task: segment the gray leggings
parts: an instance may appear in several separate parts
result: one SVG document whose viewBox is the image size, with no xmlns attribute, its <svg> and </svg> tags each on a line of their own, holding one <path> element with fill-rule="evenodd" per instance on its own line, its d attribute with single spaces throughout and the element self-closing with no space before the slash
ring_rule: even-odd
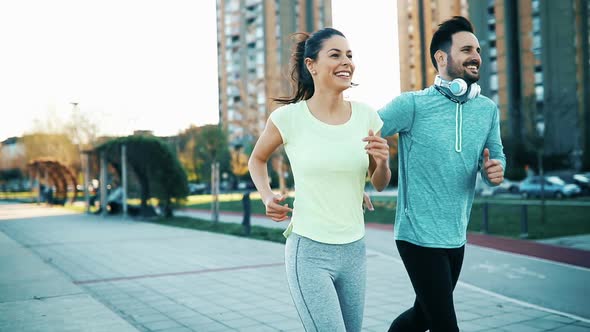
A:
<svg viewBox="0 0 590 332">
<path fill-rule="evenodd" d="M 364 239 L 346 244 L 325 244 L 291 233 L 287 240 L 285 248 L 285 258 L 287 277 L 293 301 L 306 332 L 342 331 L 353 332 L 361 331 L 365 298 L 366 278 L 366 252 Z"/>
</svg>

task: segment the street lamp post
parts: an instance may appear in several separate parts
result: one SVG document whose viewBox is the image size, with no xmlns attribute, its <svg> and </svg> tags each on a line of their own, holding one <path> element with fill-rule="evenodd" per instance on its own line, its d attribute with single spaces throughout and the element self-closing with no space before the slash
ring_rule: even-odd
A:
<svg viewBox="0 0 590 332">
<path fill-rule="evenodd" d="M 237 188 L 239 183 L 238 178 L 243 172 L 242 168 L 244 168 L 244 163 L 242 159 L 242 149 L 244 145 L 241 141 L 236 141 L 232 144 L 233 148 L 231 152 L 231 169 L 233 174 L 232 181 L 232 187 Z M 247 171 L 247 160 L 246 162 L 246 173 Z"/>
<path fill-rule="evenodd" d="M 544 193 L 545 182 L 543 164 L 544 146 L 544 142 L 545 124 L 544 117 L 541 115 L 536 118 L 536 127 L 537 133 L 539 140 L 538 155 L 538 159 L 539 175 L 541 183 L 541 224 L 545 224 L 545 191 Z"/>
<path fill-rule="evenodd" d="M 213 198 L 212 203 L 212 219 L 216 224 L 219 220 L 219 163 L 214 158 L 211 165 L 211 193 Z"/>
<path fill-rule="evenodd" d="M 83 179 L 84 185 L 85 210 L 86 214 L 90 213 L 90 195 L 89 191 L 90 179 L 89 173 L 90 175 L 90 155 L 91 151 L 87 150 L 83 151 L 82 150 L 83 162 L 83 171 L 84 177 L 83 175 L 84 181 Z"/>
</svg>

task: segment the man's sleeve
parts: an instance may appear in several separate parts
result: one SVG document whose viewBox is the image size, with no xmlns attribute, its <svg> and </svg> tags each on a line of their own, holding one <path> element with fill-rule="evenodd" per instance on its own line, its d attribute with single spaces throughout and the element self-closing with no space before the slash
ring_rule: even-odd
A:
<svg viewBox="0 0 590 332">
<path fill-rule="evenodd" d="M 500 160 L 505 174 L 506 172 L 506 160 L 505 155 L 503 151 L 503 147 L 501 137 L 500 125 L 499 120 L 499 111 L 496 106 L 492 122 L 492 126 L 487 138 L 484 148 L 488 148 L 490 153 L 490 159 Z M 485 168 L 483 166 L 483 152 L 480 156 L 480 170 L 483 181 L 490 186 L 495 186 L 488 179 L 485 172 Z"/>
<path fill-rule="evenodd" d="M 390 136 L 400 132 L 409 131 L 412 126 L 414 119 L 415 109 L 414 96 L 410 93 L 405 93 L 395 98 L 383 107 L 377 111 L 383 123 L 383 126 L 381 130 L 381 136 L 384 137 Z"/>
</svg>

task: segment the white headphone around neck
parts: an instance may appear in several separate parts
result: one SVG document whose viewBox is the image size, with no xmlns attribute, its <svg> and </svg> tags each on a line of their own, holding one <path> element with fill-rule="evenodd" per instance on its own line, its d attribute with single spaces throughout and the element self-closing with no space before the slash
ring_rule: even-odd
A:
<svg viewBox="0 0 590 332">
<path fill-rule="evenodd" d="M 436 75 L 434 83 L 437 86 L 448 88 L 453 95 L 458 97 L 463 96 L 469 91 L 467 98 L 469 100 L 473 99 L 479 96 L 481 89 L 477 83 L 473 83 L 469 86 L 466 81 L 460 78 L 457 78 L 451 81 L 444 80 L 440 76 Z"/>
</svg>

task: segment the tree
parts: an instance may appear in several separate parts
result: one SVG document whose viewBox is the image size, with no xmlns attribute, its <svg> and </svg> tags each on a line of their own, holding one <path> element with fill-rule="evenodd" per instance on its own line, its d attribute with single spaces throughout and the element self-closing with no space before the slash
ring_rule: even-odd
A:
<svg viewBox="0 0 590 332">
<path fill-rule="evenodd" d="M 159 138 L 151 136 L 128 136 L 113 139 L 97 147 L 96 151 L 105 153 L 108 162 L 112 164 L 119 177 L 121 176 L 121 147 L 124 143 L 127 148 L 127 160 L 131 170 L 135 175 L 140 186 L 141 211 L 145 214 L 149 211 L 147 203 L 151 197 L 158 198 L 166 216 L 171 216 L 173 204 L 185 199 L 188 194 L 188 185 L 185 171 L 169 146 Z"/>
<path fill-rule="evenodd" d="M 41 158 L 45 158 L 49 157 L 57 160 L 70 167 L 79 168 L 80 156 L 77 148 L 66 134 L 60 133 L 34 133 L 24 135 L 22 139 L 25 153 L 25 160 L 29 161 Z"/>
<path fill-rule="evenodd" d="M 187 173 L 187 177 L 189 182 L 199 181 L 200 179 L 197 173 L 198 167 L 198 162 L 195 157 L 195 150 L 196 142 L 194 137 L 190 137 L 184 146 L 183 149 L 179 149 L 178 153 L 178 157 L 180 162 L 183 166 Z"/>
<path fill-rule="evenodd" d="M 80 157 L 82 151 L 89 148 L 96 143 L 98 130 L 98 125 L 91 118 L 89 114 L 81 111 L 77 103 L 74 103 L 74 108 L 69 119 L 65 122 L 58 116 L 54 106 L 52 106 L 47 113 L 45 118 L 40 120 L 35 120 L 32 131 L 23 136 L 23 142 L 25 146 L 26 157 L 26 161 L 42 158 L 53 158 L 60 161 L 75 171 L 81 177 L 81 162 Z"/>
<path fill-rule="evenodd" d="M 196 156 L 196 141 L 199 134 L 200 127 L 192 125 L 177 136 L 178 157 L 180 161 L 187 173 L 187 177 L 189 181 L 200 181 L 202 180 L 200 176 L 199 171 L 202 166 L 202 161 L 198 160 Z"/>
<path fill-rule="evenodd" d="M 82 112 L 78 106 L 78 103 L 72 103 L 74 107 L 69 120 L 64 124 L 63 129 L 64 133 L 69 137 L 74 144 L 78 145 L 80 151 L 89 148 L 92 144 L 96 142 L 98 131 L 98 125 L 90 118 L 89 114 Z"/>
<path fill-rule="evenodd" d="M 271 184 L 276 187 L 278 185 L 280 192 L 284 195 L 287 191 L 286 174 L 290 166 L 288 163 L 288 159 L 284 150 L 284 147 L 280 146 L 271 156 L 270 159 L 271 160 L 270 164 L 272 172 L 271 173 Z"/>
<path fill-rule="evenodd" d="M 210 181 L 211 171 L 211 165 L 214 160 L 220 163 L 220 168 L 222 172 L 227 172 L 230 168 L 229 164 L 230 160 L 226 133 L 217 125 L 206 125 L 201 127 L 191 126 L 179 135 L 178 143 L 179 153 L 179 158 L 187 173 L 189 180 L 193 181 L 195 180 L 205 182 Z"/>
<path fill-rule="evenodd" d="M 249 172 L 248 167 L 248 161 L 249 157 L 244 152 L 243 146 L 236 146 L 231 153 L 231 165 L 232 173 L 237 177 L 244 176 Z"/>
</svg>

